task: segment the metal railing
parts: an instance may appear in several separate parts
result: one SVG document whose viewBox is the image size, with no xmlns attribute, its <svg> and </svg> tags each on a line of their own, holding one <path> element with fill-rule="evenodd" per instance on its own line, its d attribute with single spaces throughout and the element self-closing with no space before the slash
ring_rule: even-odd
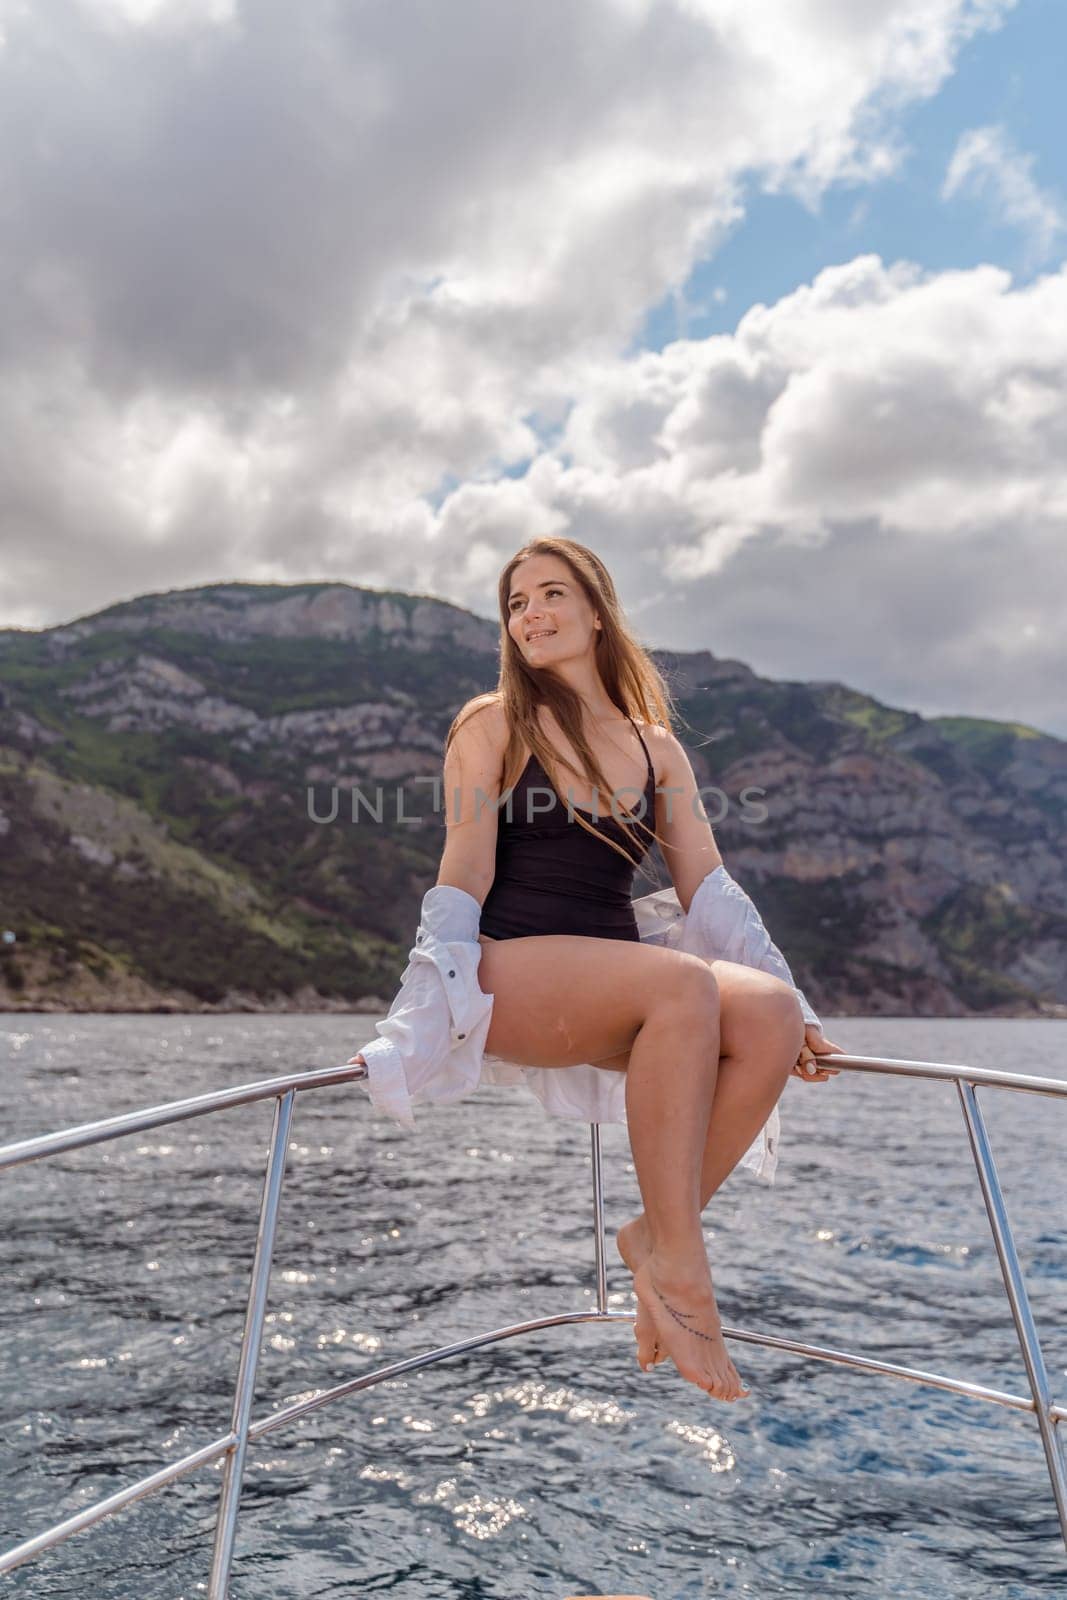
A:
<svg viewBox="0 0 1067 1600">
<path fill-rule="evenodd" d="M 273 1078 L 115 1117 L 0 1148 L 0 1170 L 135 1133 L 260 1100 L 276 1100 L 230 1426 L 220 1437 L 1 1554 L 0 1573 L 9 1571 L 148 1494 L 213 1461 L 224 1459 L 208 1600 L 226 1600 L 233 1557 L 238 1509 L 249 1443 L 332 1402 L 402 1374 L 510 1337 L 559 1325 L 588 1322 L 633 1322 L 634 1312 L 609 1312 L 607 1302 L 600 1127 L 591 1123 L 591 1144 L 597 1309 L 542 1317 L 513 1324 L 410 1357 L 312 1395 L 253 1422 L 251 1415 L 282 1186 L 296 1093 L 343 1085 L 366 1076 L 359 1064 Z M 725 1337 L 873 1373 L 930 1385 L 957 1394 L 1031 1412 L 1036 1416 L 1064 1540 L 1067 1548 L 1067 1467 L 1057 1426 L 1067 1415 L 1067 1407 L 1053 1403 L 1048 1377 L 976 1089 L 987 1085 L 1043 1095 L 1067 1097 L 1067 1083 L 1058 1080 L 948 1064 L 840 1054 L 832 1056 L 836 1068 L 955 1082 L 1027 1374 L 1030 1394 L 1013 1394 L 961 1379 L 724 1324 Z"/>
</svg>

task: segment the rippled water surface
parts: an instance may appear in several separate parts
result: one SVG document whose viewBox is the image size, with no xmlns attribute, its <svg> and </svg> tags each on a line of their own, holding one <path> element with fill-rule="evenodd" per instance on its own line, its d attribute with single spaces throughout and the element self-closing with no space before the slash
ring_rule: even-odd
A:
<svg viewBox="0 0 1067 1600">
<path fill-rule="evenodd" d="M 233 1600 L 387 1594 L 409 1600 L 562 1600 L 566 1595 L 892 1597 L 1053 1596 L 1067 1592 L 1066 1563 L 1035 1418 L 1000 1406 L 732 1340 L 751 1399 L 725 1407 L 682 1382 L 669 1363 L 642 1375 L 628 1324 L 562 1326 L 499 1343 L 347 1398 L 252 1447 L 239 1524 Z M 6 1547 L 227 1431 L 271 1112 L 270 1102 L 130 1137 L 3 1174 L 2 1546 Z M 414 1135 L 375 1115 L 359 1085 L 298 1098 L 254 1415 L 421 1350 L 527 1318 L 595 1305 L 588 1125 L 549 1118 L 523 1089 L 488 1088 L 461 1102 L 420 1111 Z M 823 1086 L 790 1080 L 783 1096 L 781 1160 L 774 1188 L 738 1170 L 708 1206 L 704 1230 L 726 1325 L 812 1341 L 1024 1393 L 1027 1384 L 954 1087 L 845 1071 Z M 343 1063 L 374 1029 L 355 1017 L 133 1017 L 0 1016 L 7 1140 L 262 1076 Z M 206 1591 L 220 1471 L 209 1466 L 13 1573 L 3 1593 L 61 1600 L 187 1600 Z M 1067 1103 L 987 1089 L 979 1092 L 1057 1398 L 1067 1399 Z M 826 1023 L 830 1037 L 857 1054 L 933 1059 L 1067 1078 L 1067 1022 L 850 1019 Z M 632 1310 L 629 1280 L 610 1240 L 639 1200 L 624 1128 L 602 1128 L 612 1309 Z"/>
</svg>

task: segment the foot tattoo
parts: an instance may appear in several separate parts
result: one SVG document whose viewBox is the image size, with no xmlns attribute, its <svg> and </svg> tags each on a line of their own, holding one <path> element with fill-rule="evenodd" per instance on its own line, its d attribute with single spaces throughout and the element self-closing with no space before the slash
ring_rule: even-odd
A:
<svg viewBox="0 0 1067 1600">
<path fill-rule="evenodd" d="M 686 1313 L 677 1311 L 666 1302 L 658 1289 L 652 1282 L 658 1297 L 671 1315 L 681 1326 L 691 1333 L 704 1338 L 710 1342 L 718 1342 L 722 1335 L 709 1335 L 698 1329 L 687 1328 L 684 1319 L 695 1317 L 697 1313 Z"/>
</svg>

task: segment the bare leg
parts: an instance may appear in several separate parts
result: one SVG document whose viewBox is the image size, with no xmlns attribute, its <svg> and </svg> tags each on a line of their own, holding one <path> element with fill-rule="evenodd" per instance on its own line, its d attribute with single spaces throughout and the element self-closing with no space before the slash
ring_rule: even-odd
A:
<svg viewBox="0 0 1067 1600">
<path fill-rule="evenodd" d="M 716 1092 L 719 1035 L 717 985 L 698 968 L 679 995 L 653 1011 L 638 1032 L 629 1055 L 626 1091 L 627 1121 L 638 1181 L 645 1207 L 644 1220 L 650 1247 L 634 1270 L 635 1291 L 653 1323 L 660 1346 L 671 1356 L 681 1375 L 721 1400 L 735 1400 L 745 1391 L 723 1340 L 700 1220 L 701 1171 L 707 1130 Z"/>
<path fill-rule="evenodd" d="M 550 1069 L 606 1061 L 627 1072 L 626 1097 L 630 1137 L 652 1248 L 635 1272 L 635 1290 L 654 1321 L 658 1338 L 685 1378 L 722 1399 L 735 1399 L 744 1391 L 723 1342 L 700 1220 L 701 1169 L 721 1055 L 733 1049 L 728 1035 L 720 1036 L 720 992 L 716 965 L 671 949 L 581 936 L 545 935 L 482 943 L 479 985 L 495 998 L 485 1051 L 507 1061 Z M 742 971 L 730 963 L 720 963 L 729 974 Z"/>
<path fill-rule="evenodd" d="M 747 1029 L 735 1029 L 742 1049 L 719 1059 L 715 1090 L 701 1161 L 699 1203 L 702 1211 L 756 1137 L 779 1098 L 804 1036 L 800 1012 L 765 995 L 755 1011 L 749 1008 Z M 648 1217 L 644 1212 L 620 1228 L 616 1240 L 619 1254 L 633 1273 L 653 1249 Z M 635 1328 L 638 1361 L 643 1370 L 666 1357 L 661 1343 L 657 1354 L 655 1325 L 640 1301 Z"/>
</svg>

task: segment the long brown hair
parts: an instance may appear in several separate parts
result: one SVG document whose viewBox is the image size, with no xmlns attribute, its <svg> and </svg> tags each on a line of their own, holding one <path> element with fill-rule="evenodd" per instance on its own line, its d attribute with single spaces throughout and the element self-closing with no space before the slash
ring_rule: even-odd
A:
<svg viewBox="0 0 1067 1600">
<path fill-rule="evenodd" d="M 453 721 L 446 738 L 444 754 L 467 717 L 490 702 L 503 706 L 508 729 L 500 797 L 507 796 L 522 772 L 524 745 L 540 762 L 563 806 L 568 805 L 552 772 L 557 763 L 594 786 L 595 793 L 610 790 L 584 732 L 582 698 L 556 673 L 533 666 L 522 654 L 508 628 L 508 606 L 512 573 L 519 563 L 532 556 L 556 556 L 566 565 L 601 619 L 595 646 L 598 672 L 610 700 L 626 715 L 671 728 L 674 706 L 667 684 L 650 656 L 629 630 L 610 574 L 601 559 L 586 546 L 563 536 L 544 536 L 529 541 L 510 558 L 501 572 L 498 587 L 500 618 L 500 670 L 497 690 L 470 701 Z M 546 743 L 536 711 L 541 703 L 548 706 L 585 770 L 580 772 Z M 633 857 L 605 831 L 599 832 L 572 806 L 573 820 L 633 864 Z M 643 831 L 641 836 L 664 844 L 652 822 L 638 817 L 620 802 L 612 808 Z"/>
</svg>

